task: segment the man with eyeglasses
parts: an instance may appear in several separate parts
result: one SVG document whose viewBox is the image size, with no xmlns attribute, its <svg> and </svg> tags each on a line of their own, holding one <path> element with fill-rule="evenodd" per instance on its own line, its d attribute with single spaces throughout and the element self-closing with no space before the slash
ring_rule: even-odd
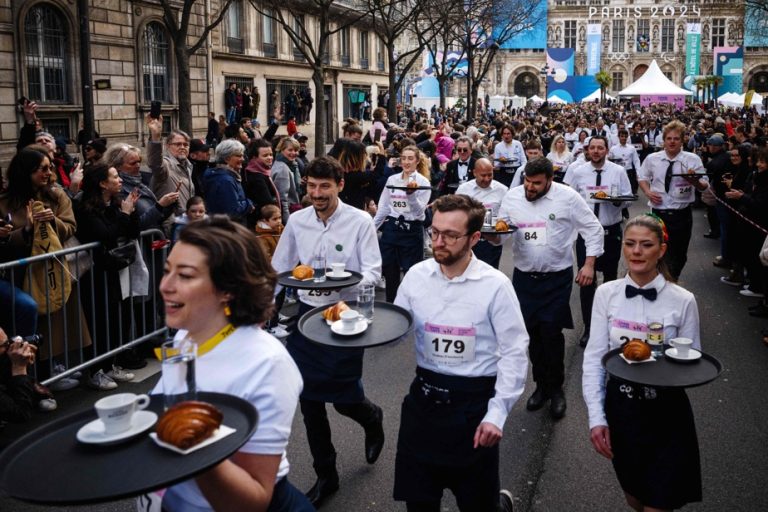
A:
<svg viewBox="0 0 768 512">
<path fill-rule="evenodd" d="M 480 158 L 475 165 L 474 180 L 464 183 L 457 189 L 456 194 L 464 194 L 481 202 L 486 209 L 492 212 L 491 218 L 497 217 L 501 202 L 508 190 L 503 184 L 493 179 L 493 165 L 487 158 Z M 496 238 L 488 239 L 483 235 L 473 249 L 474 254 L 479 259 L 498 269 L 503 248 Z"/>
<path fill-rule="evenodd" d="M 190 138 L 185 132 L 178 130 L 172 130 L 167 137 L 164 152 L 161 137 L 163 126 L 163 117 L 153 118 L 149 114 L 146 118 L 146 123 L 150 136 L 147 146 L 147 164 L 152 172 L 150 187 L 157 198 L 176 191 L 179 195 L 174 213 L 178 215 L 184 214 L 184 208 L 189 198 L 195 195 L 195 189 L 192 177 L 192 164 L 189 160 Z M 173 215 L 168 221 L 168 225 L 172 225 L 174 221 Z"/>
<path fill-rule="evenodd" d="M 502 201 L 498 217 L 519 228 L 512 236 L 515 266 L 512 282 L 518 295 L 530 342 L 529 351 L 536 389 L 527 402 L 527 409 L 531 411 L 540 409 L 551 398 L 549 413 L 553 419 L 561 419 L 565 414 L 566 402 L 562 387 L 564 380 L 564 337 L 561 329 L 574 327 L 569 304 L 573 279 L 573 258 L 572 243 L 577 233 L 584 239 L 586 248 L 584 265 L 578 270 L 575 281 L 582 287 L 593 283 L 595 261 L 603 252 L 603 227 L 583 198 L 577 191 L 565 185 L 553 182 L 553 165 L 547 158 L 537 158 L 526 165 L 524 186 L 510 189 Z"/>
<path fill-rule="evenodd" d="M 473 171 L 476 164 L 476 160 L 472 155 L 472 144 L 470 138 L 463 136 L 456 140 L 455 148 L 458 158 L 450 161 L 446 167 L 446 173 L 441 192 L 441 194 L 449 193 L 453 193 L 456 188 L 465 183 L 470 182 L 473 178 Z"/>
<path fill-rule="evenodd" d="M 452 490 L 460 511 L 512 511 L 512 495 L 499 488 L 499 444 L 507 416 L 523 392 L 527 371 L 526 351 L 528 339 L 515 290 L 506 276 L 473 256 L 472 249 L 480 239 L 485 212 L 484 204 L 464 194 L 440 196 L 433 204 L 434 216 L 430 230 L 434 257 L 413 266 L 399 288 L 395 304 L 412 312 L 415 327 L 416 375 L 403 402 L 395 465 L 394 499 L 406 502 L 408 510 L 430 511 L 439 509 L 444 488 Z"/>
</svg>

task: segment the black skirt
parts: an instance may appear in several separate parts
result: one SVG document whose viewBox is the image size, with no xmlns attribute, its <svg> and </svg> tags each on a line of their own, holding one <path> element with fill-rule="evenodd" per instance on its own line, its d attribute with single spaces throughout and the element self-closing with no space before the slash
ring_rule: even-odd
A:
<svg viewBox="0 0 768 512">
<path fill-rule="evenodd" d="M 683 389 L 655 388 L 624 382 L 617 379 L 609 379 L 607 387 L 605 408 L 614 456 L 612 462 L 622 489 L 646 506 L 663 509 L 677 509 L 688 503 L 702 501 L 701 473 L 698 444 L 693 415 L 689 400 Z"/>
</svg>

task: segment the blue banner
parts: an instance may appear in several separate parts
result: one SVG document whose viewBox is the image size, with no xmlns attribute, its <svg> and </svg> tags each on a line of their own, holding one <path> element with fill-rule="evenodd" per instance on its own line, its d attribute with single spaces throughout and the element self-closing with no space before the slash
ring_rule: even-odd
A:
<svg viewBox="0 0 768 512">
<path fill-rule="evenodd" d="M 586 56 L 587 62 L 586 75 L 594 76 L 601 68 L 601 48 L 602 44 L 601 39 L 602 35 L 601 24 L 597 23 L 587 24 Z"/>
<path fill-rule="evenodd" d="M 500 48 L 507 49 L 546 49 L 547 43 L 547 0 L 538 0 L 531 13 L 531 19 L 539 20 L 536 23 L 523 27 L 521 31 L 502 44 Z"/>
<path fill-rule="evenodd" d="M 744 28 L 744 47 L 768 47 L 768 7 L 761 9 L 754 6 L 745 5 Z"/>
</svg>

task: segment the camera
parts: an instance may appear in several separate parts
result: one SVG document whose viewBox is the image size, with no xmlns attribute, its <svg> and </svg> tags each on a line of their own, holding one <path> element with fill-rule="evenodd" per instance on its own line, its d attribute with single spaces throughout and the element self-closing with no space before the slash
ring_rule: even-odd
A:
<svg viewBox="0 0 768 512">
<path fill-rule="evenodd" d="M 30 344 L 35 346 L 39 346 L 43 339 L 42 335 L 38 334 L 34 334 L 25 337 L 17 336 L 7 339 L 6 344 L 8 345 L 15 342 L 26 342 Z"/>
</svg>

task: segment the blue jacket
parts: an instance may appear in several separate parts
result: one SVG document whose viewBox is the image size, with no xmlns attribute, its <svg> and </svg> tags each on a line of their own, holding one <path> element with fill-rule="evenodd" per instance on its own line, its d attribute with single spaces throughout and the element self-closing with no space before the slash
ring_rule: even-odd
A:
<svg viewBox="0 0 768 512">
<path fill-rule="evenodd" d="M 252 201 L 246 198 L 245 193 L 240 183 L 238 174 L 227 167 L 209 168 L 203 175 L 202 182 L 205 195 L 206 207 L 208 214 L 227 214 L 232 220 L 245 224 L 246 215 L 254 208 Z"/>
</svg>

